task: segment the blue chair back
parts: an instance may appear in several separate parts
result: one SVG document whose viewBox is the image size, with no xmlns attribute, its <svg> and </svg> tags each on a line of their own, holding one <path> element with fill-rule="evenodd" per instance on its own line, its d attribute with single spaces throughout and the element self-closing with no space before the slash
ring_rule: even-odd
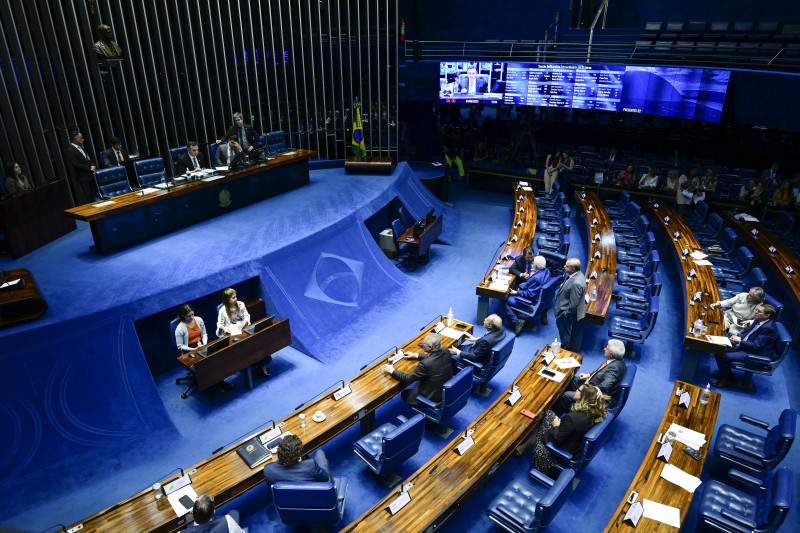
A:
<svg viewBox="0 0 800 533">
<path fill-rule="evenodd" d="M 254 148 L 260 148 L 265 146 L 267 141 L 266 142 L 266 137 L 262 134 L 263 135 L 259 135 L 258 139 L 255 145 L 254 144 Z"/>
<path fill-rule="evenodd" d="M 788 211 L 781 211 L 772 227 L 772 233 L 779 236 L 784 236 L 792 234 L 795 230 L 796 220 L 795 215 Z"/>
<path fill-rule="evenodd" d="M 704 227 L 711 233 L 715 236 L 719 234 L 723 227 L 723 220 L 719 214 L 715 213 L 711 213 L 708 218 L 708 221 Z"/>
<path fill-rule="evenodd" d="M 438 424 L 447 421 L 466 405 L 472 388 L 473 366 L 466 366 L 453 377 L 444 384 L 442 388 L 442 401 L 433 408 L 422 405 L 413 407 L 414 410 L 424 415 L 425 417 Z"/>
<path fill-rule="evenodd" d="M 696 205 L 691 217 L 687 217 L 687 221 L 696 224 L 703 224 L 707 217 L 709 213 L 709 207 L 707 203 L 703 201 L 699 201 Z"/>
<path fill-rule="evenodd" d="M 652 330 L 656 322 L 659 310 L 659 297 L 655 296 L 650 298 L 650 305 L 648 310 L 643 318 L 645 327 L 644 330 L 643 337 L 646 338 Z"/>
<path fill-rule="evenodd" d="M 614 413 L 609 413 L 604 420 L 594 425 L 584 436 L 580 452 L 569 460 L 556 466 L 562 469 L 567 468 L 574 471 L 576 476 L 580 474 L 588 465 L 596 454 L 598 453 L 610 436 L 612 423 L 615 418 Z M 558 449 L 551 441 L 545 446 L 549 449 L 554 449 L 559 451 L 561 455 L 568 453 Z"/>
<path fill-rule="evenodd" d="M 112 167 L 95 171 L 95 177 L 98 187 L 101 196 L 105 198 L 111 198 L 131 191 L 127 178 L 127 173 L 124 167 L 120 166 Z"/>
<path fill-rule="evenodd" d="M 551 278 L 542 288 L 540 299 L 541 303 L 538 310 L 540 312 L 548 309 L 554 300 L 556 293 L 562 282 L 563 278 L 563 274 Z"/>
<path fill-rule="evenodd" d="M 337 479 L 336 484 L 332 482 L 293 482 L 279 481 L 272 485 L 273 500 L 277 511 L 283 523 L 289 525 L 332 525 L 338 523 L 342 515 L 344 499 L 340 492 L 342 484 L 346 494 L 346 482 Z"/>
<path fill-rule="evenodd" d="M 768 293 L 765 293 L 765 298 L 763 303 L 771 305 L 776 308 L 776 313 L 775 318 L 776 322 L 780 320 L 782 313 L 784 309 L 784 304 L 779 301 Z"/>
<path fill-rule="evenodd" d="M 641 208 L 636 202 L 630 201 L 626 208 L 625 216 L 624 218 L 631 221 L 635 221 L 639 217 L 641 213 Z"/>
<path fill-rule="evenodd" d="M 177 348 L 177 345 L 175 335 L 176 330 L 179 324 L 179 320 L 176 318 L 172 320 L 171 320 L 169 325 L 171 338 L 174 346 Z"/>
<path fill-rule="evenodd" d="M 400 218 L 402 225 L 406 230 L 415 224 L 415 220 L 413 219 L 405 208 L 405 207 L 401 206 L 398 210 Z"/>
<path fill-rule="evenodd" d="M 550 524 L 555 517 L 566 502 L 573 491 L 573 482 L 575 474 L 571 469 L 565 469 L 559 473 L 559 475 L 548 492 L 539 501 L 537 505 L 536 514 L 538 522 L 543 528 Z"/>
<path fill-rule="evenodd" d="M 770 429 L 765 440 L 765 465 L 769 469 L 773 468 L 783 460 L 790 450 L 796 435 L 796 429 L 797 413 L 792 409 L 785 409 L 780 415 L 778 424 Z"/>
<path fill-rule="evenodd" d="M 487 516 L 506 530 L 515 533 L 535 533 L 543 530 L 555 517 L 569 497 L 573 490 L 574 471 L 567 469 L 563 469 L 555 480 L 536 470 L 530 470 L 529 475 L 534 484 L 530 485 L 527 480 L 515 479 L 497 496 L 486 511 Z"/>
<path fill-rule="evenodd" d="M 418 450 L 425 431 L 425 417 L 421 414 L 417 414 L 383 437 L 383 464 L 382 471 L 392 471 L 403 462 L 415 454 Z"/>
<path fill-rule="evenodd" d="M 139 183 L 142 188 L 159 182 L 166 178 L 166 173 L 164 170 L 164 162 L 163 158 L 152 158 L 134 162 L 134 166 Z"/>
<path fill-rule="evenodd" d="M 498 342 L 491 350 L 488 362 L 480 368 L 474 371 L 473 379 L 475 383 L 484 386 L 503 368 L 511 354 L 515 343 L 515 336 L 513 332 L 507 331 L 505 337 Z"/>
<path fill-rule="evenodd" d="M 755 257 L 753 253 L 746 246 L 742 246 L 736 251 L 735 258 L 735 269 L 739 271 L 742 274 L 746 273 L 752 268 Z"/>
<path fill-rule="evenodd" d="M 634 223 L 634 230 L 636 234 L 640 235 L 644 235 L 648 232 L 650 223 L 648 218 L 644 215 L 640 215 Z"/>
<path fill-rule="evenodd" d="M 187 146 L 182 146 L 180 147 L 169 148 L 169 152 L 173 167 L 173 176 L 177 176 L 179 174 L 177 162 L 180 157 L 187 152 Z"/>
<path fill-rule="evenodd" d="M 288 151 L 285 139 L 285 133 L 282 131 L 274 131 L 269 133 L 268 133 L 266 137 L 268 148 L 269 153 L 273 154 L 280 153 Z"/>
<path fill-rule="evenodd" d="M 216 157 L 217 151 L 219 147 L 216 143 L 211 143 L 210 146 L 210 166 L 213 167 L 217 166 L 216 159 Z"/>
<path fill-rule="evenodd" d="M 609 412 L 614 414 L 615 417 L 618 417 L 627 402 L 635 377 L 637 369 L 636 365 L 627 365 L 627 370 L 625 375 L 619 384 L 615 396 L 609 404 L 608 408 Z"/>
<path fill-rule="evenodd" d="M 738 240 L 738 236 L 730 227 L 725 227 L 722 232 L 719 245 L 724 251 L 726 255 L 732 255 L 735 247 Z"/>
<path fill-rule="evenodd" d="M 772 478 L 771 489 L 769 492 L 769 499 L 766 498 L 758 512 L 760 531 L 778 531 L 783 523 L 791 508 L 793 493 L 793 472 L 787 468 L 781 468 L 775 472 Z"/>
<path fill-rule="evenodd" d="M 620 195 L 620 197 L 618 201 L 618 207 L 621 209 L 627 209 L 627 207 L 631 199 L 631 194 L 627 191 L 623 190 Z"/>
<path fill-rule="evenodd" d="M 791 348 L 792 339 L 788 332 L 783 324 L 776 322 L 776 326 L 778 330 L 778 336 L 772 357 L 765 357 L 753 355 L 740 362 L 731 362 L 732 369 L 742 371 L 749 375 L 755 373 L 765 375 L 771 375 L 774 371 L 782 362 L 788 354 Z"/>
</svg>

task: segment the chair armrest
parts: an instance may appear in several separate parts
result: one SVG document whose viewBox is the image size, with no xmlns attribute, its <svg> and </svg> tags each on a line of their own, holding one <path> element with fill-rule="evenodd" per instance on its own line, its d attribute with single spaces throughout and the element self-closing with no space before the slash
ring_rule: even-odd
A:
<svg viewBox="0 0 800 533">
<path fill-rule="evenodd" d="M 462 358 L 461 357 L 460 362 L 464 364 L 472 366 L 475 370 L 481 370 L 483 367 L 483 365 L 477 362 L 468 359 Z"/>
<path fill-rule="evenodd" d="M 618 326 L 622 329 L 633 331 L 641 331 L 641 328 L 637 327 L 634 327 L 623 324 L 621 324 Z"/>
<path fill-rule="evenodd" d="M 400 425 L 401 423 L 401 425 L 406 422 L 407 422 L 407 418 L 406 417 L 402 415 L 399 415 L 396 417 Z"/>
<path fill-rule="evenodd" d="M 745 414 L 740 414 L 740 420 L 742 421 L 758 427 L 766 431 L 770 429 L 769 425 L 767 422 L 757 419 Z"/>
<path fill-rule="evenodd" d="M 746 485 L 763 489 L 764 485 L 762 481 L 754 477 L 737 470 L 732 469 L 728 471 L 728 476 L 734 480 Z"/>
<path fill-rule="evenodd" d="M 430 400 L 422 396 L 416 396 L 416 401 L 423 405 L 423 406 L 434 410 L 436 409 L 438 404 L 433 402 Z"/>
<path fill-rule="evenodd" d="M 520 524 L 526 529 L 530 527 L 536 518 L 534 513 L 532 520 L 526 523 L 522 523 L 517 515 L 503 504 L 498 504 L 495 510 L 496 513 L 501 516 L 506 520 L 515 524 Z"/>
<path fill-rule="evenodd" d="M 573 455 L 560 448 L 556 447 L 552 442 L 546 443 L 546 448 L 557 457 L 565 461 L 568 461 L 572 459 Z"/>
<path fill-rule="evenodd" d="M 516 300 L 517 304 L 521 304 L 529 306 L 533 306 L 533 302 L 529 299 L 517 296 Z"/>
<path fill-rule="evenodd" d="M 762 356 L 756 355 L 748 355 L 746 359 L 746 362 L 752 362 L 769 365 L 773 362 L 770 358 Z"/>
<path fill-rule="evenodd" d="M 551 488 L 555 482 L 554 480 L 534 468 L 529 471 L 530 478 L 536 482 Z"/>
<path fill-rule="evenodd" d="M 751 521 L 744 517 L 733 513 L 726 509 L 723 509 L 719 512 L 721 516 L 726 519 L 737 524 L 753 530 L 757 527 L 756 523 Z"/>
<path fill-rule="evenodd" d="M 734 450 L 739 453 L 760 461 L 764 461 L 765 459 L 764 457 L 757 454 L 751 450 L 746 449 L 741 447 L 737 445 L 738 446 L 734 446 Z"/>
</svg>

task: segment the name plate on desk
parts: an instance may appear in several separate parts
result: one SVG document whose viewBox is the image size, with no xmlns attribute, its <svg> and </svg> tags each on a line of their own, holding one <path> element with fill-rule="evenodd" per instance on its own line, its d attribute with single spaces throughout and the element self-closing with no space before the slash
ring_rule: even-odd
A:
<svg viewBox="0 0 800 533">
<path fill-rule="evenodd" d="M 335 392 L 333 395 L 334 400 L 338 401 L 338 400 L 351 393 L 352 391 L 349 385 L 348 385 Z"/>
<path fill-rule="evenodd" d="M 513 406 L 521 397 L 521 393 L 519 389 L 517 387 L 510 395 L 508 399 L 507 400 L 508 403 Z"/>
<path fill-rule="evenodd" d="M 758 231 L 758 230 L 754 228 L 755 229 L 752 229 L 751 233 L 755 236 L 757 236 L 759 232 Z"/>
<path fill-rule="evenodd" d="M 597 277 L 597 272 L 598 271 L 594 270 L 589 277 L 589 279 L 596 279 Z"/>
<path fill-rule="evenodd" d="M 596 251 L 593 256 L 593 259 L 599 259 L 601 258 L 601 254 L 600 251 Z"/>
<path fill-rule="evenodd" d="M 543 358 L 546 365 L 548 365 L 552 362 L 555 357 L 555 354 L 551 351 L 549 350 L 543 353 Z"/>
<path fill-rule="evenodd" d="M 669 216 L 665 216 L 664 218 L 664 222 L 667 224 L 668 224 L 670 220 Z"/>
<path fill-rule="evenodd" d="M 660 208 L 659 207 L 659 204 L 657 203 L 656 203 L 652 206 L 656 209 Z"/>
<path fill-rule="evenodd" d="M 681 396 L 679 400 L 679 406 L 689 409 L 691 402 L 691 397 L 689 393 L 688 392 L 684 392 Z"/>
<path fill-rule="evenodd" d="M 635 528 L 643 515 L 643 505 L 639 502 L 635 502 L 629 509 L 624 517 L 623 521 Z"/>
<path fill-rule="evenodd" d="M 388 358 L 388 363 L 392 365 L 396 364 L 395 363 L 403 358 L 403 355 L 404 354 L 400 353 L 395 355 Z"/>
<path fill-rule="evenodd" d="M 589 206 L 588 204 L 587 211 L 590 212 L 593 210 L 593 206 L 590 204 Z"/>
<path fill-rule="evenodd" d="M 680 238 L 680 232 L 676 231 L 673 235 L 674 239 L 676 239 L 676 240 Z"/>
<path fill-rule="evenodd" d="M 771 246 L 768 248 L 769 252 L 773 254 L 777 252 L 776 248 L 773 246 Z"/>
<path fill-rule="evenodd" d="M 456 447 L 454 451 L 460 455 L 464 455 L 465 452 L 474 445 L 474 441 L 472 437 L 467 437 Z"/>
<path fill-rule="evenodd" d="M 402 509 L 406 505 L 411 501 L 410 494 L 408 491 L 404 491 L 387 507 L 391 515 L 394 515 Z"/>
<path fill-rule="evenodd" d="M 690 278 L 698 276 L 695 269 L 691 269 L 688 276 Z"/>
<path fill-rule="evenodd" d="M 662 445 L 657 454 L 657 459 L 668 463 L 670 459 L 673 450 L 673 446 L 670 442 L 666 442 L 662 444 Z"/>
<path fill-rule="evenodd" d="M 593 240 L 596 242 L 600 241 L 601 238 L 599 234 L 596 234 Z"/>
<path fill-rule="evenodd" d="M 785 269 L 786 273 L 788 274 L 792 274 L 794 271 L 792 267 L 791 266 L 787 266 Z"/>
<path fill-rule="evenodd" d="M 266 445 L 266 444 L 282 434 L 282 430 L 281 427 L 276 427 L 271 429 L 260 437 L 262 444 Z"/>
<path fill-rule="evenodd" d="M 597 225 L 599 222 L 597 218 L 593 218 L 592 222 L 592 226 Z"/>
</svg>

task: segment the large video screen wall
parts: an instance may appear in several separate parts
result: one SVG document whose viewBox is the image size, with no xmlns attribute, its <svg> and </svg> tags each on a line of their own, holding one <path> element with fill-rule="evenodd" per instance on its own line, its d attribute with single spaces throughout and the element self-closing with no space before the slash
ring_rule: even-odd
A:
<svg viewBox="0 0 800 533">
<path fill-rule="evenodd" d="M 531 106 L 574 108 L 642 113 L 715 122 L 719 121 L 730 77 L 730 71 L 665 67 L 599 65 L 588 65 L 482 62 L 444 62 L 440 64 L 440 102 L 501 103 Z"/>
</svg>

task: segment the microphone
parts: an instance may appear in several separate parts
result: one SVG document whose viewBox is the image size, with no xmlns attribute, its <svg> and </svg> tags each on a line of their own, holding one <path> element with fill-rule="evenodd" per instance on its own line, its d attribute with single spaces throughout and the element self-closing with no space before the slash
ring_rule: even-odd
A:
<svg viewBox="0 0 800 533">
<path fill-rule="evenodd" d="M 361 367 L 359 370 L 359 372 L 363 371 L 365 369 L 376 361 L 386 356 L 389 352 L 393 350 L 394 350 L 396 354 L 398 350 L 397 346 L 394 346 L 374 359 L 369 362 Z"/>
<path fill-rule="evenodd" d="M 500 250 L 505 244 L 506 246 L 506 241 L 504 240 L 492 255 L 492 259 L 490 263 L 489 267 L 492 267 L 495 263 L 495 258 Z M 484 284 L 486 280 L 487 279 L 484 279 Z M 487 271 L 488 273 L 488 268 Z"/>
<path fill-rule="evenodd" d="M 61 530 L 65 533 L 67 532 L 67 529 L 65 525 L 60 523 L 58 523 L 48 527 L 44 530 L 43 530 L 39 533 L 45 533 L 49 531 L 54 527 L 60 526 Z"/>
<path fill-rule="evenodd" d="M 341 383 L 340 389 L 344 387 L 344 380 L 337 380 L 334 384 L 324 389 L 319 393 L 297 406 L 294 410 L 297 411 L 308 403 L 317 398 L 326 392 L 330 390 L 332 386 L 338 384 L 336 383 Z"/>
<path fill-rule="evenodd" d="M 261 424 L 252 430 L 251 430 L 230 442 L 218 448 L 212 452 L 212 456 L 223 450 L 233 443 L 238 442 L 248 435 L 253 435 L 258 432 L 257 430 L 262 427 L 271 422 L 273 430 L 275 427 L 275 420 L 269 420 Z M 184 472 L 181 470 L 182 476 Z"/>
<path fill-rule="evenodd" d="M 436 321 L 438 320 L 442 320 L 444 319 L 444 315 L 437 315 L 434 319 L 430 321 L 419 330 L 420 332 L 423 331 Z"/>
</svg>

